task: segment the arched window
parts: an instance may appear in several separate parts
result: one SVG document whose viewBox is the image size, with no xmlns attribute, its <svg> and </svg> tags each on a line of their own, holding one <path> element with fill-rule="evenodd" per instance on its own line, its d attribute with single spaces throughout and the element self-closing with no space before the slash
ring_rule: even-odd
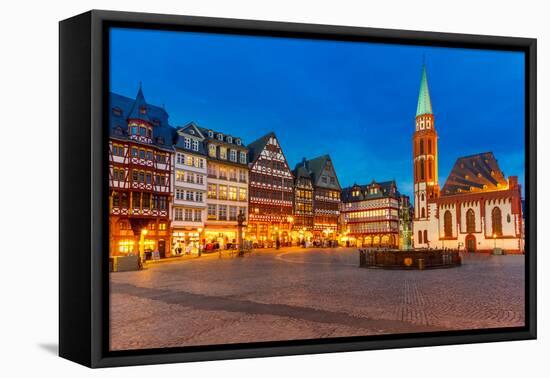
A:
<svg viewBox="0 0 550 378">
<path fill-rule="evenodd" d="M 428 237 L 427 230 L 424 230 L 424 243 L 428 243 Z"/>
<path fill-rule="evenodd" d="M 499 207 L 494 207 L 491 214 L 492 222 L 493 234 L 497 236 L 502 236 L 502 216 L 501 211 Z"/>
<path fill-rule="evenodd" d="M 431 154 L 432 152 L 432 142 L 430 138 L 428 141 L 428 154 Z"/>
<path fill-rule="evenodd" d="M 425 200 L 425 196 L 423 192 L 421 195 L 421 200 L 424 201 Z"/>
<path fill-rule="evenodd" d="M 424 160 L 421 160 L 420 163 L 420 179 L 423 180 L 425 179 L 425 164 Z"/>
<path fill-rule="evenodd" d="M 445 237 L 452 237 L 452 215 L 450 211 L 448 209 L 444 214 L 444 233 Z"/>
<path fill-rule="evenodd" d="M 425 213 L 425 208 L 422 208 L 421 211 L 421 217 L 424 218 L 425 218 L 426 214 Z"/>
<path fill-rule="evenodd" d="M 430 159 L 428 162 L 429 165 L 428 170 L 428 178 L 431 179 L 432 179 L 432 162 Z"/>
<path fill-rule="evenodd" d="M 422 244 L 422 231 L 419 230 L 418 233 L 418 243 L 421 244 Z"/>
<path fill-rule="evenodd" d="M 471 209 L 469 209 L 466 214 L 466 228 L 468 233 L 474 233 L 475 231 L 475 214 L 473 210 Z"/>
<path fill-rule="evenodd" d="M 424 153 L 424 141 L 422 138 L 420 141 L 420 155 L 423 155 Z"/>
</svg>

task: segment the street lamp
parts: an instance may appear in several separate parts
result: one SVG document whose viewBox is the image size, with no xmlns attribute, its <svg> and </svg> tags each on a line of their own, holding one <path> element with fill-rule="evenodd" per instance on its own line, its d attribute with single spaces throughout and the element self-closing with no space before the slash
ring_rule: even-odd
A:
<svg viewBox="0 0 550 378">
<path fill-rule="evenodd" d="M 143 263 L 144 259 L 144 250 L 145 236 L 146 236 L 148 231 L 147 230 L 145 227 L 141 232 L 140 234 L 139 249 L 139 253 L 140 259 Z"/>
</svg>

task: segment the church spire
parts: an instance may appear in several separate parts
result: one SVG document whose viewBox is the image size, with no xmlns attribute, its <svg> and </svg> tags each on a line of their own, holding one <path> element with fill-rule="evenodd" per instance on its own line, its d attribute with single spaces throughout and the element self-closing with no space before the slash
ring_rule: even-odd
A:
<svg viewBox="0 0 550 378">
<path fill-rule="evenodd" d="M 423 64 L 422 76 L 420 86 L 417 108 L 416 116 L 427 114 L 433 114 L 427 77 L 426 66 L 427 65 Z"/>
</svg>

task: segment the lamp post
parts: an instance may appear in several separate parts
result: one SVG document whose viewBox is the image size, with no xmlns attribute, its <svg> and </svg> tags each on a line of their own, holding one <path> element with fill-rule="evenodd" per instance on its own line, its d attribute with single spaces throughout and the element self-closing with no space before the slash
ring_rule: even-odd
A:
<svg viewBox="0 0 550 378">
<path fill-rule="evenodd" d="M 146 236 L 148 231 L 144 228 L 141 232 L 140 234 L 139 249 L 139 256 L 141 261 L 144 262 L 144 248 L 145 236 Z"/>
<path fill-rule="evenodd" d="M 198 256 L 200 257 L 202 253 L 202 239 L 201 235 L 203 230 L 200 226 L 197 230 L 198 234 Z"/>
<path fill-rule="evenodd" d="M 244 256 L 243 235 L 242 236 L 243 230 L 243 225 L 245 220 L 245 216 L 243 212 L 241 211 L 240 211 L 237 217 L 238 227 L 237 242 L 239 246 L 238 256 Z"/>
</svg>

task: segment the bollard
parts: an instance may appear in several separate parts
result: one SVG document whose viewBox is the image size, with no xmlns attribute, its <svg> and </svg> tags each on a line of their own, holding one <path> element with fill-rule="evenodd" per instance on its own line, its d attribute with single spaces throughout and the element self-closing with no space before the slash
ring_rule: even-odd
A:
<svg viewBox="0 0 550 378">
<path fill-rule="evenodd" d="M 421 258 L 419 259 L 418 260 L 418 269 L 420 270 L 424 270 L 424 260 L 425 259 Z"/>
</svg>

